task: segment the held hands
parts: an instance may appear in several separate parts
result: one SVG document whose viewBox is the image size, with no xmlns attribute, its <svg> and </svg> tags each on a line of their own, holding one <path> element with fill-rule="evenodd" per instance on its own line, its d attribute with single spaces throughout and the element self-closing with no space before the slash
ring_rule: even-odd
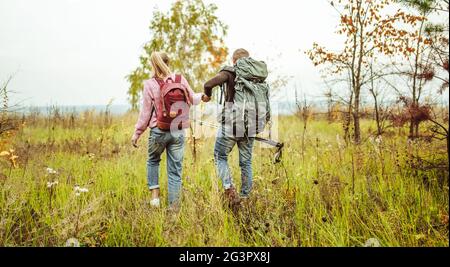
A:
<svg viewBox="0 0 450 267">
<path fill-rule="evenodd" d="M 135 136 L 134 134 L 131 140 L 131 145 L 132 143 L 133 147 L 138 148 L 138 144 L 137 146 L 139 140 L 140 136 L 139 136 L 135 134 Z M 202 101 L 206 103 L 210 102 L 211 98 L 212 97 L 210 97 L 205 94 L 203 94 L 201 98 Z"/>
<path fill-rule="evenodd" d="M 201 100 L 202 98 L 202 101 L 206 103 L 210 102 L 211 98 L 208 96 L 204 94 L 203 93 Z"/>
</svg>

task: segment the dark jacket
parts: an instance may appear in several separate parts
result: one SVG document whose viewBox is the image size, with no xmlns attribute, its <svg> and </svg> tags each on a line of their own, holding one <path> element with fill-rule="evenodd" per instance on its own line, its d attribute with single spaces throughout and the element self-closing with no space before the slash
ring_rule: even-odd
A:
<svg viewBox="0 0 450 267">
<path fill-rule="evenodd" d="M 234 102 L 235 86 L 235 80 L 236 76 L 232 68 L 226 68 L 221 71 L 214 77 L 210 80 L 205 83 L 204 86 L 204 93 L 210 98 L 212 94 L 212 90 L 214 87 L 222 85 L 224 83 L 226 83 L 225 101 L 228 102 Z"/>
</svg>

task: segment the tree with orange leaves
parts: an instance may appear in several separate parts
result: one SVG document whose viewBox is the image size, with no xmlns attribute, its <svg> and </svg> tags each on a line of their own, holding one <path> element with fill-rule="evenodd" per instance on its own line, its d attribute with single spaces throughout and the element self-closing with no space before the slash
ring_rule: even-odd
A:
<svg viewBox="0 0 450 267">
<path fill-rule="evenodd" d="M 151 35 L 152 40 L 144 45 L 144 53 L 140 58 L 140 66 L 126 77 L 130 85 L 128 92 L 130 103 L 133 109 L 137 109 L 139 97 L 143 87 L 143 81 L 149 78 L 151 71 L 151 66 L 149 59 L 152 52 L 157 51 L 165 51 L 171 59 L 170 66 L 172 70 L 183 74 L 186 78 L 194 90 L 200 90 L 201 86 L 200 82 L 205 80 L 218 70 L 225 60 L 228 54 L 228 50 L 224 43 L 223 39 L 227 32 L 227 27 L 215 14 L 217 7 L 213 4 L 206 5 L 202 0 L 187 0 L 183 1 L 175 1 L 167 14 L 157 10 L 153 14 L 153 18 L 150 25 Z"/>
<path fill-rule="evenodd" d="M 398 72 L 408 78 L 408 88 L 410 92 L 410 105 L 409 109 L 417 109 L 421 107 L 420 99 L 423 94 L 425 85 L 434 79 L 438 79 L 443 82 L 441 87 L 438 91 L 441 95 L 448 86 L 448 28 L 449 0 L 396 0 L 399 2 L 413 8 L 416 13 L 425 18 L 412 28 L 414 35 L 410 42 L 415 45 L 410 53 L 404 55 L 407 62 L 406 66 L 400 69 L 397 67 Z M 419 125 L 420 119 L 410 115 L 409 130 L 409 137 L 414 138 L 419 137 Z M 445 21 L 447 21 L 447 31 L 444 24 L 436 24 L 429 22 L 428 17 L 433 14 L 442 13 L 447 15 Z M 441 77 L 439 73 L 443 74 Z"/>
<path fill-rule="evenodd" d="M 345 36 L 344 48 L 338 52 L 330 51 L 316 43 L 313 44 L 313 48 L 306 53 L 315 65 L 328 65 L 332 73 L 336 75 L 347 75 L 351 92 L 351 99 L 350 103 L 354 129 L 354 142 L 359 143 L 361 139 L 360 120 L 360 113 L 361 91 L 375 79 L 380 78 L 385 73 L 374 73 L 371 69 L 374 62 L 378 60 L 381 55 L 396 56 L 400 54 L 407 55 L 415 51 L 413 39 L 417 37 L 414 31 L 409 30 L 409 26 L 413 26 L 424 20 L 424 16 L 418 16 L 406 13 L 400 9 L 390 13 L 387 7 L 392 4 L 392 0 L 341 0 L 330 3 L 340 16 L 337 34 Z M 422 38 L 420 42 L 428 42 L 428 39 Z"/>
</svg>

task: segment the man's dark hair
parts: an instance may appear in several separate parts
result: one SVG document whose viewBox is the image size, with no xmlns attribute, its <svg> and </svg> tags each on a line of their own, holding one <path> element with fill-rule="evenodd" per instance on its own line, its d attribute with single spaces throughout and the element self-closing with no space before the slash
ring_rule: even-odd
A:
<svg viewBox="0 0 450 267">
<path fill-rule="evenodd" d="M 235 63 L 238 59 L 248 57 L 250 56 L 248 51 L 242 48 L 235 50 L 233 54 L 233 60 Z"/>
</svg>

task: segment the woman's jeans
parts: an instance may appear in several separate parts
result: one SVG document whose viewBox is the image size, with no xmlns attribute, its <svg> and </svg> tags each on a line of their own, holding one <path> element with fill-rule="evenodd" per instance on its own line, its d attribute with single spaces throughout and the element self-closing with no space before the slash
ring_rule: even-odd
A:
<svg viewBox="0 0 450 267">
<path fill-rule="evenodd" d="M 159 188 L 159 167 L 161 159 L 161 154 L 167 149 L 167 163 L 168 185 L 168 191 L 169 205 L 178 202 L 182 185 L 182 165 L 184 153 L 184 146 L 185 134 L 184 130 L 175 132 L 165 131 L 160 130 L 157 126 L 151 130 L 149 137 L 149 143 L 148 154 L 149 156 L 147 164 L 147 175 L 148 185 L 150 190 Z"/>
<path fill-rule="evenodd" d="M 219 129 L 216 140 L 214 151 L 214 156 L 218 175 L 222 181 L 224 189 L 230 189 L 233 185 L 231 173 L 228 163 L 228 157 L 236 143 L 239 150 L 239 164 L 241 171 L 241 177 L 242 185 L 240 193 L 242 197 L 248 197 L 252 189 L 252 182 L 253 178 L 252 167 L 252 158 L 254 138 L 238 138 L 226 133 L 223 129 Z"/>
</svg>

